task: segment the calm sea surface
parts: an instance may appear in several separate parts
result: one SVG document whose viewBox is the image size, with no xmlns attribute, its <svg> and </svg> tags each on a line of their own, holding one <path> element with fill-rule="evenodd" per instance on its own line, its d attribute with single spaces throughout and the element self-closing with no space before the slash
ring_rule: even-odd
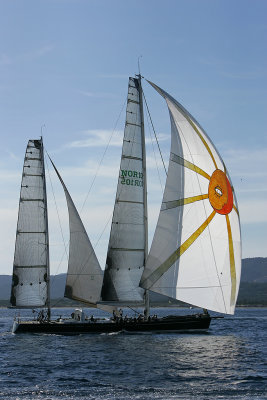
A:
<svg viewBox="0 0 267 400">
<path fill-rule="evenodd" d="M 131 400 L 156 399 L 267 399 L 267 309 L 237 309 L 235 316 L 212 321 L 209 333 L 203 334 L 115 334 L 67 336 L 27 334 L 15 335 L 10 334 L 15 310 L 0 309 L 0 399 L 40 399 L 44 400 L 73 399 L 81 400 L 90 399 L 127 399 Z M 157 315 L 180 313 L 188 313 L 189 310 L 157 309 Z M 70 316 L 71 309 L 55 309 L 54 316 Z M 24 311 L 21 315 L 30 316 L 31 312 Z"/>
</svg>

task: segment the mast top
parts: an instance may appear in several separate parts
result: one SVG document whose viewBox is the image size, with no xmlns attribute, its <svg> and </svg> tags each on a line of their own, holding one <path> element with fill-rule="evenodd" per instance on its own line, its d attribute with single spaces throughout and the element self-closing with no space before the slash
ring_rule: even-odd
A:
<svg viewBox="0 0 267 400">
<path fill-rule="evenodd" d="M 140 66 L 140 61 L 139 61 L 141 57 L 142 59 L 142 55 L 141 54 L 138 58 L 138 73 L 139 77 L 141 77 Z"/>
<path fill-rule="evenodd" d="M 141 74 L 140 65 L 140 61 L 139 61 L 141 57 L 142 59 L 142 55 L 141 54 L 138 58 L 138 74 L 134 75 L 139 78 L 139 79 L 141 83 L 141 79 L 144 78 Z"/>
</svg>

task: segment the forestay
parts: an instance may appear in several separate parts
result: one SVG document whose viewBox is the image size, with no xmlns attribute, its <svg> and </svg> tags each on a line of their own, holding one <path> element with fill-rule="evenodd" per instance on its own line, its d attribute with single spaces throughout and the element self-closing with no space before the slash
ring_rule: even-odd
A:
<svg viewBox="0 0 267 400">
<path fill-rule="evenodd" d="M 51 159 L 50 159 L 53 166 L 63 187 L 67 203 L 69 215 L 69 228 L 70 232 L 68 269 L 64 296 L 68 298 L 94 304 L 100 300 L 100 296 L 103 279 L 103 271 L 102 271 L 95 253 L 86 231 L 77 210 L 69 193 L 59 173 Z"/>
<path fill-rule="evenodd" d="M 241 265 L 241 250 L 239 216 L 234 190 L 225 166 L 218 152 L 207 135 L 197 122 L 181 105 L 162 89 L 151 83 L 154 88 L 165 98 L 169 109 L 171 122 L 171 147 L 167 179 L 161 209 L 151 248 L 143 275 L 140 283 L 141 287 L 160 293 L 197 306 L 224 313 L 233 314 L 237 297 L 240 279 Z"/>
<path fill-rule="evenodd" d="M 126 120 L 119 176 L 111 229 L 102 294 L 102 301 L 138 301 L 142 300 L 143 290 L 139 287 L 139 283 L 143 270 L 145 255 L 146 238 L 145 227 L 145 170 L 144 139 L 142 125 L 142 117 L 140 85 L 138 79 L 129 78 L 127 109 L 126 110 Z"/>
<path fill-rule="evenodd" d="M 45 185 L 45 176 L 42 140 L 29 140 L 26 150 L 23 169 L 20 197 L 15 249 L 11 295 L 10 301 L 12 306 L 21 307 L 42 307 L 47 305 L 48 295 L 49 263 L 47 219 L 47 205 Z"/>
</svg>

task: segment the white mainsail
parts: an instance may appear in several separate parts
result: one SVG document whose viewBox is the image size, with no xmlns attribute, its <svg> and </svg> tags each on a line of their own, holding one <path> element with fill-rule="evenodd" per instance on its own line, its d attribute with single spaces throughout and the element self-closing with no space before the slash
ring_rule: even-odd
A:
<svg viewBox="0 0 267 400">
<path fill-rule="evenodd" d="M 26 150 L 23 169 L 20 197 L 15 249 L 11 295 L 10 301 L 12 306 L 21 307 L 43 307 L 48 305 L 49 256 L 48 245 L 47 212 L 47 204 L 45 184 L 45 176 L 43 152 L 43 145 L 42 140 L 29 140 Z"/>
<path fill-rule="evenodd" d="M 78 212 L 68 191 L 58 171 L 50 157 L 50 160 L 54 168 L 63 187 L 68 207 L 69 217 L 69 228 L 70 232 L 68 269 L 64 296 L 71 299 L 94 304 L 100 300 L 101 291 L 103 279 L 103 273 L 93 248 Z"/>
<path fill-rule="evenodd" d="M 129 78 L 127 110 L 120 169 L 109 243 L 102 293 L 102 301 L 142 301 L 143 295 L 143 290 L 139 286 L 140 279 L 143 271 L 146 247 L 146 208 L 145 204 L 146 200 L 146 179 L 143 128 L 142 126 L 143 122 L 141 102 L 141 88 L 138 79 L 133 78 Z"/>
<path fill-rule="evenodd" d="M 207 135 L 194 118 L 175 100 L 167 93 L 154 84 L 149 82 L 166 100 L 170 113 L 172 138 L 168 172 L 160 214 L 149 254 L 140 284 L 142 288 L 151 290 L 197 306 L 223 313 L 233 314 L 238 292 L 241 270 L 241 245 L 239 215 L 234 190 L 225 166 L 218 152 Z"/>
</svg>

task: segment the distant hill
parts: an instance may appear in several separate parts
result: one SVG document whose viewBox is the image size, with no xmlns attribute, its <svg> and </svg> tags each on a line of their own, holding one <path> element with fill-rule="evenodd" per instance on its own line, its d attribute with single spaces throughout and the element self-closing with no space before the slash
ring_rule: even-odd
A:
<svg viewBox="0 0 267 400">
<path fill-rule="evenodd" d="M 242 260 L 242 269 L 241 282 L 252 282 L 256 283 L 256 282 L 260 283 L 267 282 L 267 258 L 261 258 L 257 257 L 259 258 L 247 258 Z"/>
<path fill-rule="evenodd" d="M 249 305 L 247 304 L 260 305 L 267 305 L 267 258 L 258 258 L 247 258 L 242 260 L 242 269 L 241 282 L 238 300 L 238 304 Z M 66 274 L 60 274 L 56 276 L 51 276 L 51 299 L 58 299 L 63 298 L 66 278 Z M 0 300 L 9 300 L 10 296 L 11 280 L 11 276 L 5 275 L 0 275 Z M 166 299 L 159 295 L 153 293 L 151 296 L 151 301 L 158 302 L 166 301 Z M 171 302 L 173 304 L 180 303 L 172 299 Z"/>
</svg>

